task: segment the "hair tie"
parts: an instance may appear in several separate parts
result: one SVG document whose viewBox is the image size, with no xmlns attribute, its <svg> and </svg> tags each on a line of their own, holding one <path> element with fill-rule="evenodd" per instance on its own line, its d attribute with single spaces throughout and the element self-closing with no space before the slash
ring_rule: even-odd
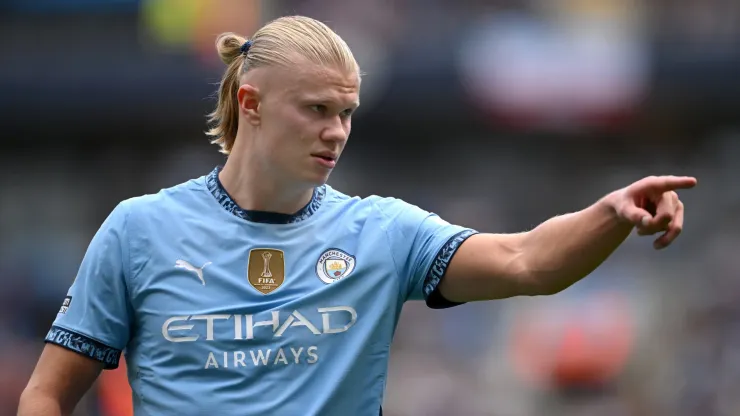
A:
<svg viewBox="0 0 740 416">
<path fill-rule="evenodd" d="M 249 49 L 252 45 L 252 41 L 251 40 L 247 40 L 241 47 L 241 50 L 242 54 L 247 54 L 247 53 Z"/>
</svg>

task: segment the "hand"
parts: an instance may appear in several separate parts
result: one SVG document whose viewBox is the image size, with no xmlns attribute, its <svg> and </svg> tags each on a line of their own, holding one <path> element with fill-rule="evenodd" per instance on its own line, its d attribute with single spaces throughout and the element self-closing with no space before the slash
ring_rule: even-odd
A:
<svg viewBox="0 0 740 416">
<path fill-rule="evenodd" d="M 697 180 L 692 177 L 662 176 L 651 176 L 640 180 L 625 188 L 613 193 L 612 204 L 619 219 L 630 223 L 637 228 L 639 235 L 644 236 L 664 233 L 654 241 L 654 249 L 663 249 L 672 243 L 682 231 L 684 220 L 684 206 L 675 190 L 692 188 L 697 184 Z"/>
</svg>

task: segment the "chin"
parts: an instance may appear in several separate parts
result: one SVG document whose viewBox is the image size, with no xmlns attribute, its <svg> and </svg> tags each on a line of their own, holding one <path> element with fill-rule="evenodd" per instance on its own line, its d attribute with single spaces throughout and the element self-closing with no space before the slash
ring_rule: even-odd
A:
<svg viewBox="0 0 740 416">
<path fill-rule="evenodd" d="M 312 187 L 317 187 L 326 184 L 328 180 L 330 175 L 324 173 L 322 174 L 318 174 L 308 175 L 304 176 L 303 181 L 307 186 Z"/>
</svg>

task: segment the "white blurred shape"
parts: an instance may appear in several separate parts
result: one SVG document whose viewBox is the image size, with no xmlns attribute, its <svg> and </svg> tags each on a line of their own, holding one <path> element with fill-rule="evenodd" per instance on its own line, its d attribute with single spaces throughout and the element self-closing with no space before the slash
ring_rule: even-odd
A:
<svg viewBox="0 0 740 416">
<path fill-rule="evenodd" d="M 601 19 L 572 21 L 565 25 L 555 25 L 531 17 L 514 14 L 502 14 L 486 18 L 471 29 L 461 48 L 458 63 L 467 91 L 476 102 L 488 111 L 505 115 L 524 115 L 548 122 L 567 120 L 578 121 L 586 117 L 607 115 L 627 110 L 639 103 L 646 86 L 648 61 L 644 45 L 640 39 L 626 30 L 627 26 L 604 25 Z"/>
</svg>

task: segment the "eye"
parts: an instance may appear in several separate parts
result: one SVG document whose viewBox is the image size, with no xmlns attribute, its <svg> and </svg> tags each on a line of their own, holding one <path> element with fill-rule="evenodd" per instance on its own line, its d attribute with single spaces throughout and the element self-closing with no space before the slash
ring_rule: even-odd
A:
<svg viewBox="0 0 740 416">
<path fill-rule="evenodd" d="M 341 113 L 341 117 L 346 118 L 350 117 L 353 114 L 354 110 L 355 109 L 350 108 L 345 110 Z"/>
<path fill-rule="evenodd" d="M 314 111 L 320 114 L 322 114 L 326 113 L 327 109 L 328 108 L 324 105 L 318 104 L 320 105 L 311 105 L 310 108 Z"/>
</svg>

